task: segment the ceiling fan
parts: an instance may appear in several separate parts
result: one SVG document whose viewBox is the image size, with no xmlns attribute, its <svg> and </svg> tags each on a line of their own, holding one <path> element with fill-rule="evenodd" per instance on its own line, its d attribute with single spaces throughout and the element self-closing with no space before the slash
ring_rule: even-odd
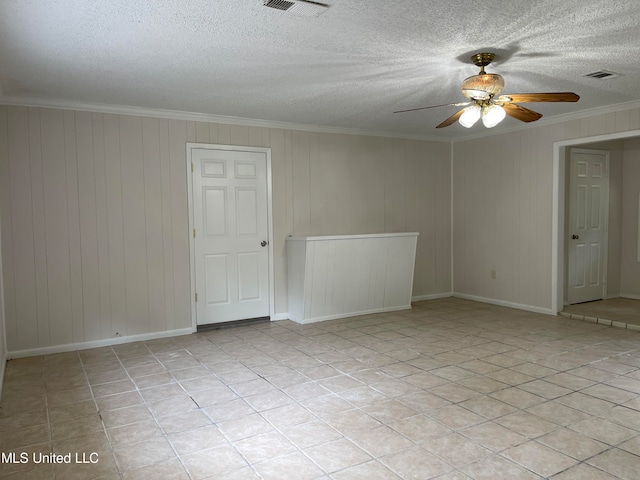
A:
<svg viewBox="0 0 640 480">
<path fill-rule="evenodd" d="M 504 78 L 498 74 L 486 73 L 484 68 L 490 64 L 495 57 L 494 53 L 487 52 L 474 54 L 471 59 L 476 66 L 480 67 L 479 74 L 469 77 L 462 82 L 461 91 L 469 100 L 468 102 L 429 106 L 397 111 L 393 113 L 400 113 L 432 108 L 448 106 L 466 107 L 452 115 L 435 128 L 441 128 L 451 125 L 457 121 L 466 128 L 471 128 L 480 118 L 486 128 L 492 128 L 502 121 L 507 115 L 523 122 L 532 122 L 541 118 L 542 114 L 516 104 L 518 103 L 541 102 L 578 102 L 579 96 L 573 92 L 509 94 L 497 96 L 502 90 L 504 86 Z"/>
</svg>

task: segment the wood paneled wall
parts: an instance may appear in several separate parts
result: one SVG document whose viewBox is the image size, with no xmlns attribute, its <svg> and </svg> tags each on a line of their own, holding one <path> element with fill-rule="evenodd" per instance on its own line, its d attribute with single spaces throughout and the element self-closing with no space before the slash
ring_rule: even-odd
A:
<svg viewBox="0 0 640 480">
<path fill-rule="evenodd" d="M 620 289 L 620 293 L 624 296 L 640 299 L 640 262 L 638 256 L 638 250 L 640 231 L 640 214 L 639 210 L 640 192 L 640 137 L 624 141 L 624 149 L 622 183 L 622 226 L 621 255 L 622 259 Z"/>
<path fill-rule="evenodd" d="M 640 129 L 640 109 L 636 108 L 543 126 L 530 125 L 523 130 L 466 141 L 455 142 L 453 149 L 453 226 L 454 292 L 505 302 L 543 309 L 551 309 L 552 287 L 551 281 L 553 193 L 553 142 Z M 491 270 L 496 270 L 496 279 L 491 279 Z"/>
<path fill-rule="evenodd" d="M 419 231 L 413 294 L 419 296 L 451 292 L 450 143 L 332 134 L 53 109 L 0 106 L 0 170 L 3 273 L 8 351 L 14 351 L 191 327 L 190 308 L 186 142 L 272 147 L 274 253 L 276 313 L 287 313 L 285 236 Z"/>
<path fill-rule="evenodd" d="M 3 384 L 6 365 L 6 358 L 7 350 L 5 332 L 5 323 L 3 285 L 3 276 L 2 257 L 0 254 L 0 399 L 2 398 Z M 0 217 L 0 252 L 2 243 L 1 240 L 2 236 L 1 231 L 1 214 Z"/>
</svg>

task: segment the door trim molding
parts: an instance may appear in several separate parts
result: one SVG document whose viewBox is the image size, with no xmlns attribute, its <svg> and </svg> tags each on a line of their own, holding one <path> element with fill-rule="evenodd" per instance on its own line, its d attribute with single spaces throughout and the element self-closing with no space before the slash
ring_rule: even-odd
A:
<svg viewBox="0 0 640 480">
<path fill-rule="evenodd" d="M 585 137 L 568 140 L 557 141 L 553 143 L 553 174 L 552 197 L 552 238 L 551 293 L 551 313 L 556 314 L 563 309 L 564 287 L 564 266 L 565 258 L 564 254 L 565 242 L 564 228 L 565 222 L 564 208 L 565 204 L 564 198 L 565 192 L 565 151 L 572 146 L 587 146 L 587 144 L 612 140 L 629 138 L 640 137 L 640 130 L 631 130 L 629 131 L 606 134 L 589 137 Z"/>
<path fill-rule="evenodd" d="M 271 148 L 214 144 L 210 144 L 187 142 L 186 146 L 188 210 L 189 228 L 188 232 L 189 240 L 190 286 L 191 323 L 193 333 L 197 332 L 197 320 L 195 294 L 196 290 L 195 265 L 195 241 L 192 233 L 194 228 L 193 207 L 193 179 L 191 167 L 192 163 L 192 150 L 197 149 L 219 150 L 264 153 L 266 157 L 267 195 L 268 250 L 269 303 L 269 315 L 273 321 L 275 314 L 275 284 L 273 250 L 273 227 L 272 192 Z"/>
</svg>

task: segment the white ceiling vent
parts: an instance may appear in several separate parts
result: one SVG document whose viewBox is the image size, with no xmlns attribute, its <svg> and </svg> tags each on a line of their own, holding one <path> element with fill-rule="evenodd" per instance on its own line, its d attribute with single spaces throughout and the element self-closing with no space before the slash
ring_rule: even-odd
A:
<svg viewBox="0 0 640 480">
<path fill-rule="evenodd" d="M 585 77 L 588 77 L 602 80 L 607 79 L 613 78 L 621 75 L 619 74 L 614 72 L 603 70 L 599 70 L 601 71 L 598 71 L 582 75 Z"/>
<path fill-rule="evenodd" d="M 325 4 L 310 1 L 300 0 L 263 0 L 264 6 L 275 9 L 303 16 L 311 17 L 315 17 L 327 10 L 329 6 Z"/>
</svg>

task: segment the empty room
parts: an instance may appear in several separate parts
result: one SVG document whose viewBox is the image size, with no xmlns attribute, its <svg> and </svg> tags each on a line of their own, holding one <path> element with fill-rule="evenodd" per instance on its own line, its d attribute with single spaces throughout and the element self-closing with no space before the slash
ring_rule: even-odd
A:
<svg viewBox="0 0 640 480">
<path fill-rule="evenodd" d="M 2 0 L 0 10 L 0 479 L 383 480 L 637 480 L 640 464 L 640 3 L 632 1 L 501 2 L 238 0 L 231 1 Z"/>
</svg>

